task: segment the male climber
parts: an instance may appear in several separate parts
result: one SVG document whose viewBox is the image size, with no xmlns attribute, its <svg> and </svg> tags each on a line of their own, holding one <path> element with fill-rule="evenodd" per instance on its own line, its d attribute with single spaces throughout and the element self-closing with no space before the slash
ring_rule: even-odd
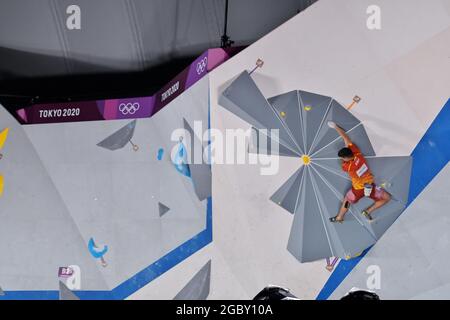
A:
<svg viewBox="0 0 450 320">
<path fill-rule="evenodd" d="M 342 161 L 342 169 L 349 174 L 352 183 L 352 187 L 346 194 L 338 214 L 334 217 L 330 218 L 330 222 L 338 222 L 342 223 L 350 205 L 355 203 L 365 196 L 371 197 L 375 202 L 369 207 L 361 212 L 367 219 L 372 220 L 372 212 L 386 204 L 391 199 L 391 195 L 383 189 L 375 185 L 373 175 L 370 170 L 364 157 L 359 149 L 349 138 L 343 129 L 330 120 L 328 123 L 330 127 L 335 129 L 344 141 L 346 147 L 339 150 L 338 155 Z"/>
</svg>

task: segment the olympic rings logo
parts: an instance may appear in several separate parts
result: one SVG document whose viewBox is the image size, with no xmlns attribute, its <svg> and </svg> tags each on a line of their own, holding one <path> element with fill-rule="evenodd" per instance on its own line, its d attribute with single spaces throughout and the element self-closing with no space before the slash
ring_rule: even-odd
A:
<svg viewBox="0 0 450 320">
<path fill-rule="evenodd" d="M 197 63 L 196 68 L 197 74 L 199 75 L 205 71 L 207 67 L 207 57 L 204 57 L 201 61 Z"/>
<path fill-rule="evenodd" d="M 141 105 L 137 102 L 133 102 L 135 103 L 121 103 L 119 106 L 119 111 L 124 115 L 133 114 L 139 110 L 140 106 Z"/>
</svg>

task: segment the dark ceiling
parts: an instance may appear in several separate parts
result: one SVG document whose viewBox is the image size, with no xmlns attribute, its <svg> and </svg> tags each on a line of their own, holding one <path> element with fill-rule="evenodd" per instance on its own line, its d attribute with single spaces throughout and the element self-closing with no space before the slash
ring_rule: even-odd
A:
<svg viewBox="0 0 450 320">
<path fill-rule="evenodd" d="M 97 98 L 151 95 L 183 69 L 197 56 L 207 49 L 220 46 L 224 26 L 225 0 L 0 0 L 0 102 L 12 109 L 29 103 L 34 96 L 35 102 L 60 101 L 70 97 L 75 100 Z M 229 0 L 227 32 L 235 46 L 249 45 L 316 1 L 312 0 Z M 80 8 L 80 29 L 69 30 L 66 23 L 71 14 L 66 12 L 68 7 L 74 4 Z"/>
</svg>

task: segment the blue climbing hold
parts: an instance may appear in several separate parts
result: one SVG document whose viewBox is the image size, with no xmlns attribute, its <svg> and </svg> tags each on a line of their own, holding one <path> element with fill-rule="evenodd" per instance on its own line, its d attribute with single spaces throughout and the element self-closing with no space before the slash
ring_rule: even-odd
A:
<svg viewBox="0 0 450 320">
<path fill-rule="evenodd" d="M 98 259 L 104 256 L 108 250 L 108 246 L 106 244 L 102 250 L 101 250 L 96 246 L 94 241 L 91 237 L 88 243 L 88 248 L 91 254 L 94 258 Z"/>
<path fill-rule="evenodd" d="M 161 147 L 158 151 L 157 158 L 160 162 L 161 161 L 163 157 L 164 153 L 164 149 L 162 148 Z"/>
<path fill-rule="evenodd" d="M 178 145 L 178 149 L 176 153 L 174 160 L 173 158 L 173 163 L 177 171 L 187 177 L 191 177 L 191 175 L 187 159 L 187 152 L 185 147 L 183 143 L 180 141 Z"/>
</svg>

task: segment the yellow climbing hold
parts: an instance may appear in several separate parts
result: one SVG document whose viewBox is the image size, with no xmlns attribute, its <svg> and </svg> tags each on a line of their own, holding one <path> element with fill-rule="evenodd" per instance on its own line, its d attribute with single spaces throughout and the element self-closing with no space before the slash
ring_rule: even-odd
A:
<svg viewBox="0 0 450 320">
<path fill-rule="evenodd" d="M 309 165 L 311 162 L 311 160 L 309 156 L 308 155 L 304 155 L 300 158 L 302 159 L 304 165 Z"/>
<path fill-rule="evenodd" d="M 312 107 L 308 105 L 303 108 L 307 111 L 309 111 L 313 108 Z"/>
<path fill-rule="evenodd" d="M 281 117 L 285 117 L 286 115 L 287 114 L 283 111 L 280 112 Z"/>
<path fill-rule="evenodd" d="M 5 142 L 7 138 L 9 130 L 9 128 L 5 128 L 1 133 L 0 131 L 0 149 L 2 149 Z"/>
<path fill-rule="evenodd" d="M 0 196 L 3 194 L 4 180 L 2 175 L 0 175 Z"/>
</svg>

